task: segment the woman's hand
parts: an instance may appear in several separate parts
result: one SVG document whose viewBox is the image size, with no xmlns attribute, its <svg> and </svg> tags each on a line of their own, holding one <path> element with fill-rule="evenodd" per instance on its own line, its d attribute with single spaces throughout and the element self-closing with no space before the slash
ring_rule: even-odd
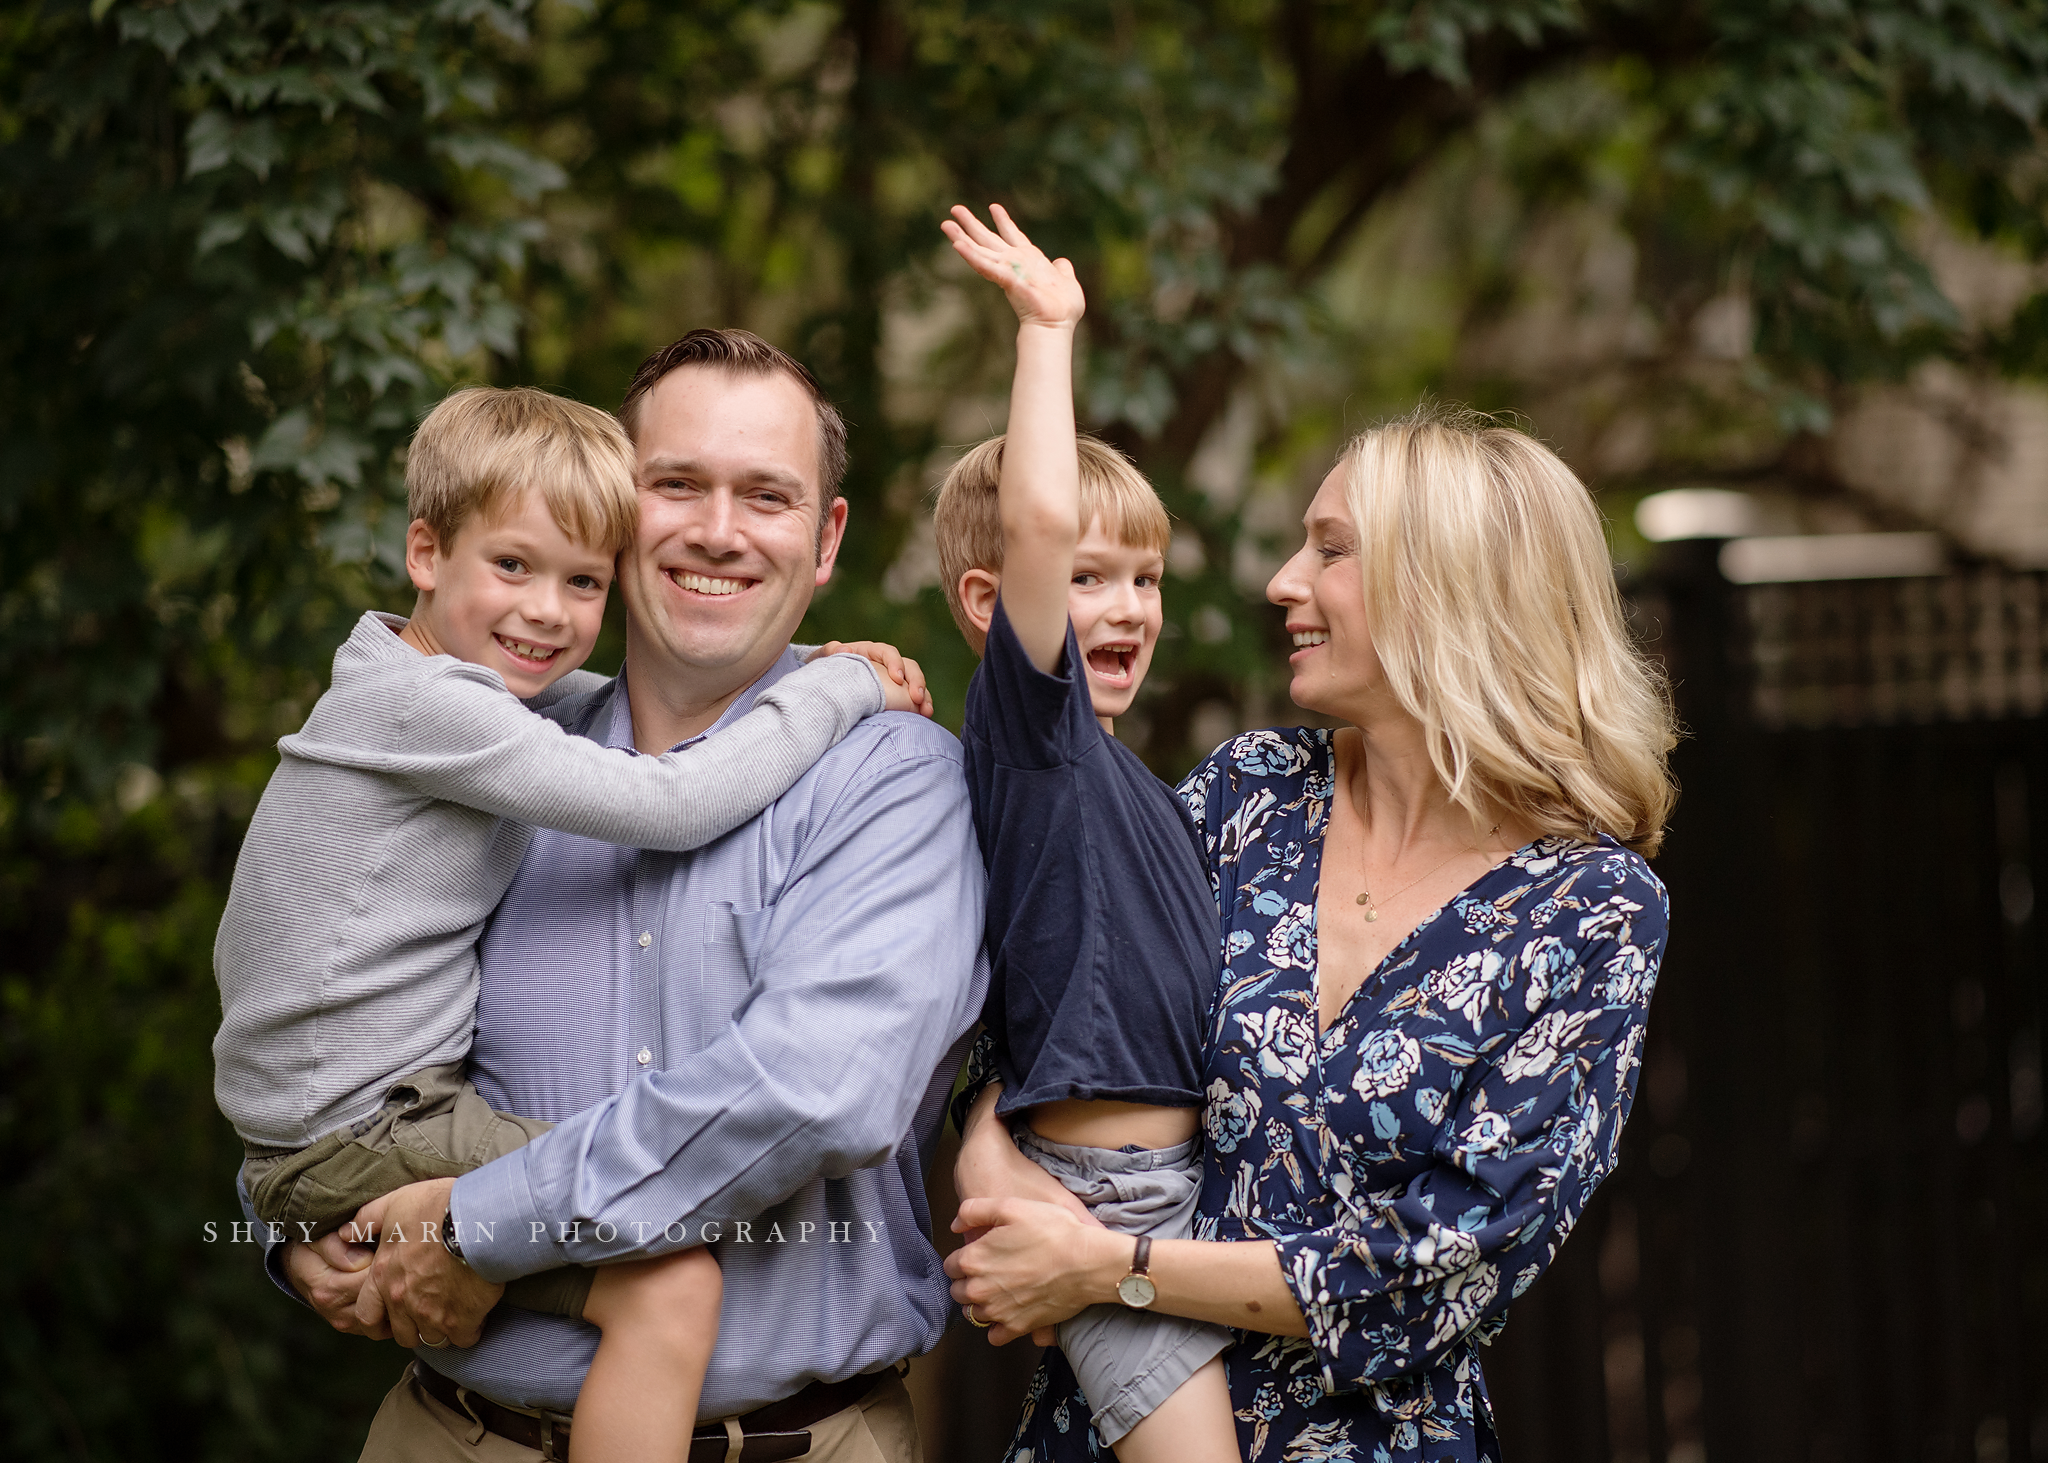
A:
<svg viewBox="0 0 2048 1463">
<path fill-rule="evenodd" d="M 1022 326 L 1041 326 L 1071 331 L 1085 313 L 1085 297 L 1069 259 L 1050 260 L 1016 225 L 1001 206 L 992 204 L 989 211 L 996 229 L 987 228 L 967 207 L 955 205 L 940 226 L 959 255 L 980 275 L 1003 288 Z"/>
<path fill-rule="evenodd" d="M 935 714 L 924 674 L 915 660 L 902 656 L 897 648 L 886 643 L 865 641 L 841 642 L 835 640 L 821 646 L 817 652 L 819 656 L 844 653 L 863 656 L 874 664 L 885 695 L 885 709 L 920 714 L 929 718 Z"/>
<path fill-rule="evenodd" d="M 956 1232 L 982 1234 L 945 1259 L 954 1301 L 973 1308 L 973 1319 L 988 1323 L 990 1344 L 1001 1345 L 1031 1334 L 1051 1345 L 1051 1329 L 1092 1304 L 1115 1299 L 1115 1283 L 1127 1271 L 1133 1246 L 1131 1238 L 1079 1220 L 1059 1205 L 1016 1199 L 972 1199 L 963 1201 L 952 1226 Z"/>
<path fill-rule="evenodd" d="M 968 1111 L 954 1171 L 955 1192 L 962 1200 L 1012 1198 L 1049 1204 L 1063 1209 L 1083 1223 L 1099 1226 L 1099 1221 L 1059 1181 L 1019 1151 L 1004 1120 L 994 1113 L 1003 1085 L 992 1081 Z M 981 1237 L 979 1229 L 964 1229 L 956 1222 L 955 1231 L 964 1233 L 970 1243 Z"/>
</svg>

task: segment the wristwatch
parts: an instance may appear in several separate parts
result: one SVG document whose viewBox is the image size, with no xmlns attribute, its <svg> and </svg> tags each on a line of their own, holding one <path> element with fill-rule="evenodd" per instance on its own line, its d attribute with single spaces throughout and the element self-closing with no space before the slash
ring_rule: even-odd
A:
<svg viewBox="0 0 2048 1463">
<path fill-rule="evenodd" d="M 456 1233 L 456 1224 L 453 1217 L 451 1204 L 442 1222 L 441 1233 L 442 1244 L 448 1253 L 459 1263 L 466 1265 L 466 1259 Z"/>
<path fill-rule="evenodd" d="M 1116 1291 L 1123 1304 L 1134 1309 L 1148 1308 L 1156 1298 L 1156 1288 L 1149 1274 L 1149 1259 L 1151 1240 L 1149 1236 L 1139 1236 L 1136 1240 L 1131 1270 L 1117 1282 Z"/>
</svg>

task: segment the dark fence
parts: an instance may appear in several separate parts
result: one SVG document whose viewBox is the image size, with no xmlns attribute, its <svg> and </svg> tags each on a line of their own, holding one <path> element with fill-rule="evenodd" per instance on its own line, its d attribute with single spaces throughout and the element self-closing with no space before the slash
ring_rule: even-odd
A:
<svg viewBox="0 0 2048 1463">
<path fill-rule="evenodd" d="M 1731 587 L 1716 572 L 1712 544 L 1678 545 L 1634 604 L 1647 639 L 1669 662 L 1690 736 L 1676 759 L 1684 794 L 1660 871 L 1673 894 L 1673 937 L 1652 1016 L 1645 1070 L 1622 1161 L 1548 1276 L 1520 1301 L 1486 1362 L 1509 1463 L 1773 1463 L 1777 1460 L 2048 1460 L 2048 1172 L 2042 1140 L 2041 1031 L 2044 959 L 2033 899 L 2048 825 L 2048 722 L 2043 722 L 2048 577 L 1977 571 L 1933 579 Z"/>
</svg>

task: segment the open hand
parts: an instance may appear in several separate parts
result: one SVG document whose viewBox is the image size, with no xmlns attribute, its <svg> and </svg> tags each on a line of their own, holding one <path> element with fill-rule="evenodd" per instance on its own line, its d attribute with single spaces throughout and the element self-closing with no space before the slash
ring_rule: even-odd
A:
<svg viewBox="0 0 2048 1463">
<path fill-rule="evenodd" d="M 929 718 L 934 715 L 933 706 L 924 675 L 917 661 L 903 656 L 893 645 L 871 641 L 841 642 L 835 640 L 819 648 L 817 655 L 848 653 L 866 657 L 876 668 L 885 696 L 886 710 L 915 712 Z"/>
<path fill-rule="evenodd" d="M 1069 259 L 1050 260 L 1016 225 L 1002 206 L 991 203 L 989 212 L 996 228 L 990 230 L 965 206 L 955 205 L 940 226 L 959 255 L 982 276 L 1003 288 L 1022 324 L 1071 329 L 1085 313 L 1085 296 Z"/>
<path fill-rule="evenodd" d="M 450 1254 L 439 1239 L 439 1226 L 447 1212 L 454 1179 L 435 1179 L 407 1185 L 375 1200 L 358 1211 L 353 1224 L 374 1233 L 379 1244 L 368 1284 L 356 1302 L 359 1317 L 381 1308 L 391 1336 L 403 1346 L 453 1344 L 466 1348 L 480 1340 L 482 1321 L 503 1293 L 503 1285 L 485 1280 Z"/>
</svg>

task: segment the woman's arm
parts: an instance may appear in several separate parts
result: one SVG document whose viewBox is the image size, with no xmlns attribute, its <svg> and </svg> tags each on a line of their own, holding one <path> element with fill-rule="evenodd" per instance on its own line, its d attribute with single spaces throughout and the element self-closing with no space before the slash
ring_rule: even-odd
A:
<svg viewBox="0 0 2048 1463">
<path fill-rule="evenodd" d="M 1094 1303 L 1118 1304 L 1117 1282 L 1132 1269 L 1135 1237 L 1081 1224 L 1055 1206 L 1016 1199 L 976 1200 L 963 1201 L 954 1228 L 983 1235 L 946 1259 L 954 1300 L 973 1306 L 976 1318 L 993 1323 L 989 1339 L 997 1345 L 1055 1325 Z M 1164 1240 L 1153 1243 L 1148 1271 L 1157 1292 L 1150 1310 L 1251 1330 L 1291 1336 L 1308 1336 L 1307 1322 L 1282 1272 L 1274 1243 Z"/>
<path fill-rule="evenodd" d="M 1476 978 L 1473 965 L 1455 961 L 1422 977 L 1411 993 L 1438 1013 L 1432 1028 L 1365 1024 L 1354 1078 L 1325 1092 L 1334 1127 L 1380 1135 L 1390 1147 L 1427 1148 L 1435 1161 L 1396 1187 L 1373 1188 L 1369 1171 L 1357 1174 L 1335 1224 L 1278 1240 L 1279 1263 L 1309 1324 L 1308 1337 L 1334 1386 L 1366 1386 L 1436 1364 L 1457 1347 L 1486 1336 L 1554 1257 L 1598 1184 L 1612 1168 L 1633 1093 L 1646 1011 L 1666 932 L 1662 890 L 1633 857 L 1618 854 L 1577 876 L 1537 928 L 1523 945 L 1503 951 L 1496 979 Z M 1422 1041 L 1469 1068 L 1453 1096 L 1419 1089 L 1412 1074 Z"/>
</svg>

